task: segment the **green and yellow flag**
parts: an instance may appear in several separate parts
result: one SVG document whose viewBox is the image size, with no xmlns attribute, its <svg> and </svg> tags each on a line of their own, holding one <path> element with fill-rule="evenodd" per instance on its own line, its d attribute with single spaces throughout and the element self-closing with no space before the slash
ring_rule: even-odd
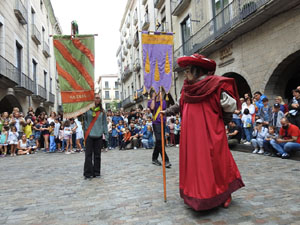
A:
<svg viewBox="0 0 300 225">
<path fill-rule="evenodd" d="M 54 50 L 56 61 L 56 66 L 60 85 L 62 102 L 63 106 L 64 118 L 68 118 L 75 117 L 85 112 L 94 105 L 94 35 L 76 35 L 75 37 L 67 36 L 53 36 Z"/>
</svg>

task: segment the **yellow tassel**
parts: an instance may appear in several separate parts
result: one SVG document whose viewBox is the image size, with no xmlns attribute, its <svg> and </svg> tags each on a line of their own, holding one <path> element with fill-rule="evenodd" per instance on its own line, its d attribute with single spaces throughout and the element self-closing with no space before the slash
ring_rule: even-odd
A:
<svg viewBox="0 0 300 225">
<path fill-rule="evenodd" d="M 150 101 L 150 93 L 148 93 L 148 98 Z"/>
<path fill-rule="evenodd" d="M 169 101 L 168 94 L 166 94 L 166 101 Z"/>
<path fill-rule="evenodd" d="M 138 94 L 136 90 L 136 100 L 138 98 Z"/>
<path fill-rule="evenodd" d="M 145 86 L 144 86 L 143 90 L 143 94 L 146 94 L 147 92 Z"/>
</svg>

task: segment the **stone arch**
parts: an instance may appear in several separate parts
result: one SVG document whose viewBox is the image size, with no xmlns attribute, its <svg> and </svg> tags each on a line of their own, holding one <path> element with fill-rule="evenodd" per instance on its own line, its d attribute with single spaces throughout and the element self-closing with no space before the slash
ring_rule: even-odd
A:
<svg viewBox="0 0 300 225">
<path fill-rule="evenodd" d="M 269 70 L 267 74 L 263 83 L 263 88 L 265 95 L 270 99 L 274 99 L 276 95 L 282 96 L 285 100 L 291 99 L 292 95 L 290 91 L 300 85 L 300 70 L 299 66 L 300 62 L 300 45 L 299 48 L 284 57 L 282 55 L 276 59 L 272 66 Z"/>
<path fill-rule="evenodd" d="M 7 95 L 1 99 L 0 104 L 0 113 L 6 112 L 10 113 L 12 112 L 14 107 L 18 107 L 20 111 L 20 112 L 24 112 L 23 111 L 22 107 L 17 98 L 13 95 L 9 94 L 10 95 Z"/>
<path fill-rule="evenodd" d="M 234 78 L 235 79 L 238 91 L 240 97 L 243 97 L 245 93 L 250 93 L 250 97 L 251 95 L 251 90 L 250 86 L 245 78 L 241 75 L 237 73 L 233 72 L 228 72 L 222 75 L 225 77 L 226 77 Z"/>
<path fill-rule="evenodd" d="M 35 115 L 38 116 L 43 112 L 45 112 L 47 115 L 47 112 L 45 108 L 40 106 L 40 107 L 37 108 L 35 112 Z"/>
</svg>

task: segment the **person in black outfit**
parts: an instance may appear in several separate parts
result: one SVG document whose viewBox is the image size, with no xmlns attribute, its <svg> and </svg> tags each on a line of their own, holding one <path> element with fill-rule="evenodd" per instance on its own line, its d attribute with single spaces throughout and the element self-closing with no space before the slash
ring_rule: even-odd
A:
<svg viewBox="0 0 300 225">
<path fill-rule="evenodd" d="M 230 148 L 235 146 L 240 143 L 241 138 L 242 134 L 242 132 L 241 127 L 237 126 L 236 122 L 234 121 L 230 121 L 228 125 L 228 135 L 227 133 L 228 139 L 228 144 Z"/>
</svg>

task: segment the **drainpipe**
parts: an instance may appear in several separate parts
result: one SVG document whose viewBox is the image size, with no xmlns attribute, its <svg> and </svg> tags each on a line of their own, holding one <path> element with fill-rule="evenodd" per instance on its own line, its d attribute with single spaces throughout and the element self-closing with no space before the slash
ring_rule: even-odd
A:
<svg viewBox="0 0 300 225">
<path fill-rule="evenodd" d="M 27 74 L 30 79 L 30 56 L 29 51 L 30 53 L 29 49 L 30 45 L 30 39 L 29 35 L 30 37 L 29 31 L 30 27 L 29 20 L 29 9 L 30 5 L 28 0 L 27 1 Z M 28 96 L 29 107 L 31 107 L 31 96 Z"/>
</svg>

